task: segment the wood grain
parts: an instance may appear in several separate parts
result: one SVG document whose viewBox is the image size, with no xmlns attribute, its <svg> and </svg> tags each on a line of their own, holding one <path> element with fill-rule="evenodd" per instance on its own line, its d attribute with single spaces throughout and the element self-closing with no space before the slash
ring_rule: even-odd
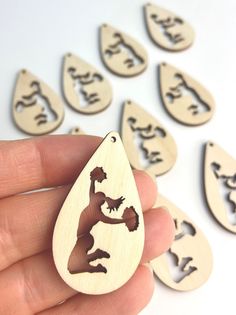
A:
<svg viewBox="0 0 236 315">
<path fill-rule="evenodd" d="M 106 67 L 112 72 L 120 76 L 126 77 L 130 77 L 135 76 L 143 72 L 147 68 L 148 60 L 147 53 L 143 46 L 131 37 L 124 33 L 107 24 L 103 24 L 100 29 L 100 50 L 102 59 Z"/>
<path fill-rule="evenodd" d="M 174 51 L 172 52 L 180 51 L 186 49 L 191 46 L 194 40 L 195 35 L 192 26 L 187 22 L 178 16 L 174 13 L 170 11 L 160 7 L 149 3 L 144 6 L 145 11 L 146 25 L 150 36 L 154 43 L 163 48 L 169 51 Z"/>
<path fill-rule="evenodd" d="M 166 207 L 174 219 L 176 228 L 175 235 L 175 239 L 169 251 L 166 253 L 151 261 L 151 265 L 155 273 L 160 280 L 169 287 L 179 291 L 189 291 L 197 288 L 204 284 L 208 279 L 211 273 L 213 264 L 213 259 L 211 249 L 207 240 L 201 230 L 192 221 L 188 216 L 162 195 L 158 194 L 158 196 L 155 207 Z"/>
<path fill-rule="evenodd" d="M 61 100 L 52 90 L 52 89 L 41 80 L 27 70 L 22 70 L 19 74 L 17 80 L 13 98 L 12 111 L 13 118 L 16 125 L 19 129 L 30 135 L 41 135 L 49 133 L 53 131 L 60 126 L 64 118 L 64 107 Z"/>
<path fill-rule="evenodd" d="M 215 103 L 213 98 L 209 91 L 204 88 L 201 84 L 182 71 L 166 63 L 161 63 L 159 67 L 160 87 L 160 91 L 163 103 L 168 113 L 176 120 L 181 123 L 186 125 L 195 126 L 200 125 L 205 123 L 211 119 L 214 113 L 215 107 Z"/>
<path fill-rule="evenodd" d="M 213 215 L 216 219 L 221 225 L 232 233 L 236 233 L 236 160 L 232 157 L 218 145 L 212 142 L 208 142 L 205 148 L 204 171 L 204 183 L 206 199 L 210 209 Z"/>
<path fill-rule="evenodd" d="M 159 121 L 133 101 L 129 100 L 124 103 L 122 123 L 122 139 L 130 162 L 133 168 L 146 171 L 148 173 L 153 177 L 161 175 L 165 173 L 171 169 L 175 163 L 177 156 L 177 148 L 174 139 L 163 125 Z"/>
<path fill-rule="evenodd" d="M 102 294 L 110 292 L 120 287 L 129 280 L 134 273 L 141 259 L 144 243 L 144 227 L 141 206 L 134 178 L 119 135 L 114 132 L 108 134 L 86 165 L 74 184 L 63 205 L 56 222 L 53 238 L 53 254 L 57 270 L 66 283 L 77 291 L 89 294 Z"/>
<path fill-rule="evenodd" d="M 112 88 L 109 82 L 97 69 L 80 58 L 72 53 L 67 53 L 64 58 L 63 77 L 63 92 L 66 100 L 71 107 L 77 111 L 84 114 L 94 114 L 100 112 L 104 110 L 111 104 L 112 98 Z"/>
</svg>

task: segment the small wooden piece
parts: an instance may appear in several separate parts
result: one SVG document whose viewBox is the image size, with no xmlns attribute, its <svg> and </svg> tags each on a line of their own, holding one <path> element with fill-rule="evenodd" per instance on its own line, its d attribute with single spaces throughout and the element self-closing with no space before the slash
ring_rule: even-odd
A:
<svg viewBox="0 0 236 315">
<path fill-rule="evenodd" d="M 126 77 L 130 77 L 135 76 L 141 73 L 146 69 L 148 60 L 147 53 L 143 46 L 135 40 L 129 36 L 123 33 L 109 25 L 103 24 L 100 30 L 100 47 L 102 59 L 105 65 L 109 70 L 118 75 Z"/>
<path fill-rule="evenodd" d="M 112 131 L 106 137 L 83 169 L 65 200 L 56 222 L 53 238 L 53 255 L 57 270 L 66 283 L 77 291 L 89 294 L 104 294 L 117 289 L 127 282 L 134 273 L 141 259 L 144 243 L 144 225 L 140 201 L 134 178 L 119 135 Z"/>
<path fill-rule="evenodd" d="M 49 133 L 55 130 L 62 122 L 64 118 L 64 107 L 60 98 L 43 82 L 27 70 L 22 70 L 19 74 L 16 85 L 13 100 L 12 112 L 14 121 L 19 128 L 26 133 L 32 135 L 41 135 Z"/>
<path fill-rule="evenodd" d="M 194 40 L 195 35 L 193 29 L 190 24 L 185 21 L 172 12 L 155 5 L 149 3 L 145 5 L 145 15 L 147 28 L 150 36 L 153 41 L 159 46 L 167 50 L 172 51 L 180 51 L 186 49 L 191 46 Z"/>
<path fill-rule="evenodd" d="M 210 209 L 213 215 L 220 224 L 228 230 L 236 234 L 236 160 L 233 158 L 219 146 L 212 142 L 207 142 L 205 150 L 204 175 L 204 182 L 206 199 Z"/>
<path fill-rule="evenodd" d="M 175 234 L 175 239 L 171 247 L 168 251 L 157 258 L 151 261 L 151 265 L 155 273 L 162 282 L 173 289 L 180 291 L 189 291 L 197 288 L 207 281 L 211 273 L 213 264 L 213 259 L 211 249 L 207 240 L 204 235 L 196 225 L 177 207 L 164 197 L 159 194 L 156 202 L 155 207 L 165 207 L 168 209 L 174 220 L 176 229 Z"/>
<path fill-rule="evenodd" d="M 80 58 L 70 53 L 65 55 L 64 61 L 63 80 L 63 89 L 64 95 L 68 103 L 72 108 L 81 113 L 88 114 L 94 114 L 102 111 L 106 109 L 110 104 L 112 100 L 112 89 L 110 84 L 107 79 L 103 78 L 105 77 L 93 67 Z"/>
<path fill-rule="evenodd" d="M 160 88 L 162 100 L 166 109 L 171 116 L 178 121 L 183 124 L 188 125 L 195 126 L 203 124 L 210 120 L 213 115 L 215 108 L 215 104 L 213 98 L 209 92 L 199 83 L 190 77 L 190 76 L 176 68 L 166 63 L 162 63 L 159 67 L 160 77 Z"/>
<path fill-rule="evenodd" d="M 77 127 L 72 128 L 69 132 L 69 134 L 74 135 L 84 135 L 85 134 L 81 128 L 77 126 Z"/>
<path fill-rule="evenodd" d="M 177 148 L 174 140 L 167 130 L 151 115 L 135 103 L 131 101 L 127 101 L 124 105 L 122 124 L 122 139 L 130 162 L 133 168 L 144 170 L 154 177 L 165 173 L 172 168 L 175 163 L 177 155 Z"/>
</svg>

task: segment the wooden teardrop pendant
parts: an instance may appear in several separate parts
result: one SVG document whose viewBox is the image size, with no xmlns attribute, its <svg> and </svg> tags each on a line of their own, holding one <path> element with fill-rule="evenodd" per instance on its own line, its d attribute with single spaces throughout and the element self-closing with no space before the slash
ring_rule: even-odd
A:
<svg viewBox="0 0 236 315">
<path fill-rule="evenodd" d="M 129 77 L 135 76 L 141 73 L 146 69 L 148 60 L 147 53 L 143 46 L 135 40 L 126 34 L 118 30 L 107 24 L 103 24 L 100 29 L 100 47 L 102 59 L 106 67 L 112 72 L 120 76 Z"/>
<path fill-rule="evenodd" d="M 190 24 L 185 21 L 172 12 L 155 5 L 149 3 L 145 5 L 145 15 L 147 28 L 150 36 L 154 42 L 159 46 L 169 51 L 180 51 L 186 49 L 191 46 L 194 40 L 195 35 L 193 29 Z"/>
<path fill-rule="evenodd" d="M 211 249 L 207 240 L 201 231 L 192 221 L 189 217 L 172 203 L 160 194 L 158 194 L 157 202 L 156 202 L 155 207 L 165 207 L 168 209 L 174 220 L 175 226 L 175 239 L 170 249 L 165 253 L 150 262 L 155 273 L 160 280 L 169 287 L 179 291 L 189 291 L 197 288 L 204 284 L 208 279 L 211 273 L 213 264 L 213 259 Z"/>
<path fill-rule="evenodd" d="M 66 54 L 64 59 L 63 80 L 63 89 L 64 95 L 68 103 L 72 108 L 81 113 L 86 114 L 94 114 L 102 111 L 106 109 L 110 104 L 112 100 L 112 89 L 110 84 L 106 78 L 98 71 L 94 67 L 90 65 L 80 58 L 70 53 Z"/>
<path fill-rule="evenodd" d="M 215 105 L 214 100 L 210 93 L 199 83 L 193 79 L 188 75 L 180 70 L 166 63 L 162 63 L 159 67 L 160 86 L 160 90 L 163 103 L 168 113 L 175 119 L 181 123 L 188 125 L 195 126 L 200 125 L 205 123 L 212 118 L 215 109 Z"/>
<path fill-rule="evenodd" d="M 133 175 L 120 138 L 117 133 L 113 132 L 108 134 L 86 165 L 75 182 L 66 199 L 57 218 L 53 238 L 53 253 L 55 264 L 60 275 L 68 285 L 80 292 L 91 294 L 102 294 L 110 292 L 120 287 L 129 280 L 134 273 L 141 259 L 144 243 L 144 228 L 142 211 L 138 193 Z"/>
<path fill-rule="evenodd" d="M 30 135 L 42 135 L 53 131 L 60 126 L 64 118 L 64 107 L 61 100 L 51 89 L 51 88 L 27 70 L 22 70 L 19 74 L 16 85 L 13 99 L 12 112 L 14 121 L 18 128 Z"/>
<path fill-rule="evenodd" d="M 232 157 L 219 146 L 212 142 L 208 142 L 205 149 L 204 174 L 204 182 L 206 199 L 210 209 L 213 215 L 216 219 L 221 225 L 232 233 L 236 233 L 236 160 Z"/>
<path fill-rule="evenodd" d="M 151 115 L 135 103 L 131 101 L 127 101 L 124 105 L 122 124 L 122 139 L 130 162 L 133 168 L 144 170 L 154 177 L 165 173 L 172 168 L 175 163 L 177 156 L 177 148 L 174 140 L 167 130 Z"/>
</svg>

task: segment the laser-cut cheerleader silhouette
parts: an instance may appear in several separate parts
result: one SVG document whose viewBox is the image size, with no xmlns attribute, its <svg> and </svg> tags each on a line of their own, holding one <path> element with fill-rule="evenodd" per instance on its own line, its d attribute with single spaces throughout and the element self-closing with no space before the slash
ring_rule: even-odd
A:
<svg viewBox="0 0 236 315">
<path fill-rule="evenodd" d="M 144 158 L 147 160 L 148 164 L 153 164 L 158 163 L 163 161 L 162 152 L 163 154 L 162 146 L 159 142 L 159 139 L 162 138 L 166 137 L 166 133 L 165 130 L 155 125 L 149 124 L 147 126 L 143 127 L 139 127 L 138 124 L 137 119 L 133 117 L 129 117 L 128 122 L 134 134 L 138 141 L 138 143 L 140 147 L 144 154 Z M 152 149 L 155 148 L 155 150 Z"/>
<path fill-rule="evenodd" d="M 179 80 L 179 81 L 176 86 L 171 87 L 170 86 L 169 91 L 166 95 L 170 103 L 174 103 L 175 99 L 184 98 L 189 98 L 189 104 L 187 108 L 187 110 L 191 111 L 192 115 L 194 116 L 211 110 L 210 106 L 204 101 L 194 88 L 191 87 L 184 78 L 182 74 L 178 73 L 176 73 L 174 77 Z"/>
<path fill-rule="evenodd" d="M 84 74 L 77 74 L 75 68 L 72 67 L 68 69 L 68 73 L 70 74 L 72 79 L 74 83 L 74 87 L 77 93 L 82 95 L 83 96 L 86 103 L 85 106 L 92 105 L 96 103 L 101 101 L 101 99 L 99 95 L 96 90 L 96 86 L 93 85 L 96 83 L 101 82 L 104 80 L 102 76 L 98 73 L 94 73 L 88 72 Z"/>
<path fill-rule="evenodd" d="M 214 161 L 211 165 L 212 170 L 214 173 L 219 183 L 220 189 L 221 193 L 222 191 L 223 199 L 224 199 L 229 203 L 228 206 L 230 206 L 230 209 L 226 208 L 227 212 L 228 221 L 233 225 L 236 225 L 236 173 L 227 174 L 224 172 L 224 168 L 219 164 L 215 162 Z"/>
<path fill-rule="evenodd" d="M 127 44 L 121 34 L 117 33 L 116 33 L 112 36 L 116 39 L 117 39 L 116 43 L 112 44 L 109 45 L 105 52 L 105 56 L 106 55 L 110 58 L 115 55 L 119 55 L 123 57 L 122 59 L 127 68 L 132 68 L 136 66 L 136 65 L 143 64 L 144 62 L 143 58 L 139 56 L 131 45 Z"/>
<path fill-rule="evenodd" d="M 71 274 L 82 273 L 86 272 L 93 273 L 98 272 L 107 273 L 107 269 L 100 263 L 96 266 L 95 266 L 89 264 L 97 259 L 110 258 L 110 254 L 102 249 L 96 249 L 94 252 L 87 254 L 92 248 L 94 244 L 94 236 L 90 233 L 92 229 L 99 221 L 108 224 L 125 224 L 130 232 L 137 230 L 139 223 L 139 217 L 135 210 L 132 206 L 124 208 L 121 218 L 113 218 L 108 215 L 103 213 L 102 209 L 102 205 L 106 202 L 108 206 L 107 207 L 110 213 L 115 210 L 117 211 L 125 199 L 123 196 L 116 199 L 109 198 L 102 191 L 95 192 L 95 183 L 96 181 L 100 183 L 107 178 L 106 174 L 101 167 L 95 167 L 90 174 L 90 182 L 91 180 L 89 195 L 90 198 L 88 206 L 82 211 L 77 232 L 77 241 L 69 258 L 68 265 L 68 269 Z"/>
<path fill-rule="evenodd" d="M 52 107 L 49 100 L 43 93 L 40 86 L 40 82 L 34 81 L 30 84 L 31 89 L 33 90 L 31 94 L 27 95 L 23 95 L 21 100 L 16 103 L 15 107 L 17 111 L 18 112 L 22 113 L 27 110 L 29 111 L 34 109 L 37 108 L 36 112 L 37 114 L 35 115 L 35 110 L 34 113 L 35 116 L 32 119 L 35 121 L 36 125 L 40 126 L 41 124 L 45 124 L 51 121 L 53 121 L 57 119 L 57 114 L 53 108 Z"/>
<path fill-rule="evenodd" d="M 152 13 L 151 18 L 154 22 L 156 24 L 160 27 L 163 33 L 172 44 L 175 45 L 185 40 L 185 39 L 181 33 L 180 32 L 176 32 L 176 27 L 178 30 L 178 27 L 184 24 L 183 20 L 177 17 L 171 18 L 173 17 L 168 17 L 165 19 L 159 19 L 158 15 Z"/>
<path fill-rule="evenodd" d="M 197 270 L 196 263 L 195 251 L 194 247 L 189 247 L 189 240 L 191 243 L 191 238 L 196 235 L 196 231 L 192 224 L 188 222 L 184 221 L 179 221 L 178 219 L 174 219 L 175 227 L 176 228 L 174 241 L 170 249 L 165 254 L 172 256 L 176 271 L 173 267 L 173 272 L 172 276 L 173 280 L 177 283 L 181 282 L 184 278 L 188 276 Z M 188 248 L 188 253 L 186 253 L 182 250 L 185 248 Z M 175 275 L 174 270 L 176 273 Z"/>
</svg>

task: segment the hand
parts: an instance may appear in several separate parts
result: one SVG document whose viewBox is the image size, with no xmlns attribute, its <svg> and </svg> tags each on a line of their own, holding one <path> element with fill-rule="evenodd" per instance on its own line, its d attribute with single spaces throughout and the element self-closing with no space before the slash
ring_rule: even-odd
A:
<svg viewBox="0 0 236 315">
<path fill-rule="evenodd" d="M 48 136 L 25 140 L 0 142 L 0 295 L 1 299 L 0 308 L 0 314 L 7 315 L 13 314 L 20 315 L 30 315 L 34 314 L 47 315 L 69 315 L 73 314 L 84 315 L 124 315 L 137 314 L 148 303 L 153 291 L 153 277 L 148 267 L 143 264 L 169 249 L 173 236 L 173 223 L 168 213 L 164 209 L 154 210 L 149 210 L 154 204 L 156 197 L 156 187 L 148 175 L 139 171 L 134 172 L 136 182 L 144 212 L 145 230 L 145 246 L 141 262 L 133 277 L 121 288 L 111 293 L 99 296 L 91 296 L 78 293 L 66 285 L 60 277 L 54 265 L 51 250 L 52 234 L 56 219 L 64 200 L 68 193 L 72 183 L 77 177 L 92 154 L 101 142 L 100 138 L 88 136 Z M 50 186 L 50 190 L 39 190 Z"/>
<path fill-rule="evenodd" d="M 121 197 L 117 199 L 113 199 L 108 197 L 105 198 L 107 199 L 105 199 L 108 205 L 107 209 L 111 210 L 108 212 L 111 213 L 111 212 L 116 210 L 117 211 L 125 199 L 122 195 Z"/>
</svg>

